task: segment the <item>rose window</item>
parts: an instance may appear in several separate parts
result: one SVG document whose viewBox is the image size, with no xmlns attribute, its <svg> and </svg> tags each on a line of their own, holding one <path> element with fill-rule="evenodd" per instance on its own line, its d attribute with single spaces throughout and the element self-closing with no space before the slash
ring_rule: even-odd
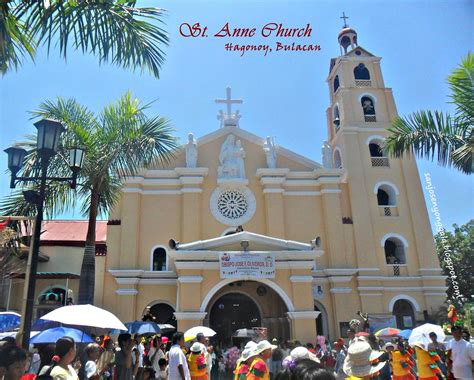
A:
<svg viewBox="0 0 474 380">
<path fill-rule="evenodd" d="M 256 201 L 254 195 L 247 187 L 243 186 L 244 187 L 218 187 L 211 196 L 210 201 L 210 208 L 213 215 L 218 221 L 226 225 L 233 226 L 238 226 L 244 224 L 252 218 L 256 209 Z"/>
<path fill-rule="evenodd" d="M 228 218 L 232 219 L 236 219 L 242 217 L 246 212 L 248 208 L 248 204 L 247 201 L 242 193 L 234 190 L 225 190 L 220 196 L 217 202 L 217 206 L 221 214 Z"/>
</svg>

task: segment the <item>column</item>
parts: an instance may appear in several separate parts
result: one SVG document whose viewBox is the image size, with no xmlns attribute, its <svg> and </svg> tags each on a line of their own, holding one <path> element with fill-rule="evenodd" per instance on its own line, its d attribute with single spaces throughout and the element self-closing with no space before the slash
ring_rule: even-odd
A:
<svg viewBox="0 0 474 380">
<path fill-rule="evenodd" d="M 177 330 L 184 332 L 192 327 L 202 325 L 207 313 L 203 312 L 188 311 L 186 312 L 175 312 L 174 314 L 178 323 L 177 326 Z"/>
<path fill-rule="evenodd" d="M 129 269 L 136 268 L 139 245 L 139 240 L 138 235 L 140 227 L 140 218 L 139 216 L 141 212 L 140 198 L 140 194 L 136 193 L 123 193 L 122 207 L 121 230 L 126 232 L 121 234 L 120 239 L 120 269 Z"/>
<path fill-rule="evenodd" d="M 298 340 L 303 343 L 316 341 L 316 318 L 319 316 L 320 312 L 314 311 L 295 311 L 293 312 L 288 312 L 287 315 L 290 320 L 292 334 L 291 338 Z"/>
<path fill-rule="evenodd" d="M 133 321 L 137 319 L 137 316 L 135 316 L 134 312 L 136 309 L 136 299 L 138 291 L 134 286 L 127 288 L 120 288 L 116 290 L 117 298 L 117 308 L 115 309 L 116 315 L 121 321 Z"/>
</svg>

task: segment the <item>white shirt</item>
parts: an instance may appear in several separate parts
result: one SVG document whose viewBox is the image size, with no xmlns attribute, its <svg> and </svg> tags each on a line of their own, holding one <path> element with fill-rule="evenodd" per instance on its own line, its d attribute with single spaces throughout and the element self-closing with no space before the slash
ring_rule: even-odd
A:
<svg viewBox="0 0 474 380">
<path fill-rule="evenodd" d="M 158 374 L 160 370 L 159 361 L 161 359 L 165 357 L 165 356 L 162 350 L 158 347 L 158 348 L 153 347 L 149 349 L 148 357 L 151 361 L 152 360 L 151 364 L 156 374 Z M 154 357 L 153 356 L 154 355 L 157 350 L 159 350 L 158 351 Z M 153 361 L 152 358 L 152 356 L 153 357 Z"/>
<path fill-rule="evenodd" d="M 453 362 L 452 369 L 453 376 L 457 379 L 472 379 L 472 360 L 474 360 L 474 350 L 471 344 L 463 339 L 457 341 L 453 339 L 448 342 L 447 347 L 448 350 L 452 350 L 451 354 L 451 358 Z"/>
<path fill-rule="evenodd" d="M 182 365 L 184 374 L 185 376 L 185 380 L 191 380 L 191 378 L 186 358 L 180 346 L 176 344 L 172 346 L 168 354 L 169 364 L 168 362 L 169 378 L 171 380 L 181 380 L 180 373 L 177 366 Z"/>
</svg>

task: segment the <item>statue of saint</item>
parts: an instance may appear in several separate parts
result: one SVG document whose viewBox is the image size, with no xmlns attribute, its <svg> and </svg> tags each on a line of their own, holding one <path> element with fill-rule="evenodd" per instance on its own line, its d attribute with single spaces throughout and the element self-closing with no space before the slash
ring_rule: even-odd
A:
<svg viewBox="0 0 474 380">
<path fill-rule="evenodd" d="M 263 149 L 266 155 L 267 167 L 271 169 L 277 168 L 276 167 L 276 159 L 277 157 L 276 152 L 275 145 L 271 138 L 272 137 L 267 136 L 266 140 L 263 146 Z"/>
<path fill-rule="evenodd" d="M 231 134 L 226 139 L 222 146 L 220 151 L 219 158 L 220 165 L 218 168 L 218 179 L 227 178 L 245 178 L 244 161 L 245 155 L 245 151 L 241 145 L 241 140 L 235 141 L 235 136 Z"/>
<path fill-rule="evenodd" d="M 332 161 L 331 148 L 328 142 L 326 141 L 325 141 L 322 147 L 322 154 L 323 166 L 325 169 L 329 169 L 333 168 Z"/>
<path fill-rule="evenodd" d="M 185 147 L 186 157 L 186 167 L 189 168 L 196 168 L 197 164 L 197 161 L 198 153 L 196 140 L 194 138 L 192 133 L 189 133 L 188 137 L 188 141 Z"/>
</svg>

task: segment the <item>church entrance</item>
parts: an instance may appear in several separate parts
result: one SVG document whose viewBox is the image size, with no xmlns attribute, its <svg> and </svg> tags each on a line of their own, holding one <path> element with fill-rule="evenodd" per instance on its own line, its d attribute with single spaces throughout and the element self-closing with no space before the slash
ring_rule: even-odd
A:
<svg viewBox="0 0 474 380">
<path fill-rule="evenodd" d="M 215 340 L 223 345 L 238 344 L 246 339 L 231 339 L 238 329 L 250 329 L 261 327 L 265 328 L 267 333 L 267 339 L 277 338 L 280 341 L 290 339 L 290 331 L 289 322 L 286 315 L 288 310 L 285 304 L 279 295 L 267 285 L 254 281 L 236 281 L 222 287 L 211 299 L 206 310 L 207 316 L 204 322 L 206 324 L 217 332 Z M 252 331 L 247 331 L 250 336 Z"/>
</svg>

